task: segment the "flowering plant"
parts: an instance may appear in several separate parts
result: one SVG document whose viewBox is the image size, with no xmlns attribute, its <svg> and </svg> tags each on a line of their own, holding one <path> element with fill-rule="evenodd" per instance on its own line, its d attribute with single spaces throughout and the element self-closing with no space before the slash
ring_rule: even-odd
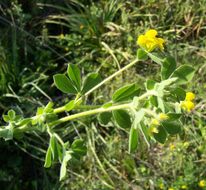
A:
<svg viewBox="0 0 206 190">
<path fill-rule="evenodd" d="M 195 71 L 190 65 L 182 65 L 178 67 L 174 58 L 161 53 L 164 49 L 165 40 L 157 37 L 157 30 L 148 30 L 145 34 L 138 36 L 137 43 L 140 47 L 137 51 L 137 55 L 135 59 L 127 65 L 102 81 L 99 73 L 91 73 L 83 79 L 80 70 L 75 64 L 68 64 L 67 74 L 58 74 L 54 75 L 54 83 L 61 92 L 72 95 L 73 99 L 61 107 L 54 108 L 54 103 L 50 102 L 45 106 L 38 108 L 34 117 L 25 118 L 21 115 L 17 115 L 14 110 L 10 110 L 7 115 L 3 115 L 3 119 L 8 124 L 0 128 L 0 137 L 8 140 L 17 139 L 23 141 L 24 135 L 35 132 L 40 133 L 47 133 L 50 139 L 48 148 L 46 153 L 44 166 L 49 167 L 58 160 L 61 164 L 60 175 L 60 181 L 66 176 L 66 171 L 67 165 L 72 158 L 79 159 L 87 153 L 87 147 L 82 139 L 77 139 L 72 142 L 64 141 L 58 133 L 57 127 L 62 124 L 71 120 L 75 120 L 93 115 L 96 115 L 100 125 L 105 126 L 112 122 L 119 128 L 123 128 L 129 132 L 128 148 L 130 153 L 134 152 L 138 148 L 138 144 L 142 139 L 149 146 L 152 141 L 156 141 L 160 143 L 164 143 L 169 135 L 175 135 L 180 133 L 183 124 L 181 118 L 184 113 L 191 112 L 195 106 L 194 102 L 195 96 L 192 92 L 186 92 L 181 86 L 186 84 L 192 80 Z M 126 85 L 115 91 L 112 96 L 110 101 L 103 105 L 92 108 L 92 106 L 86 104 L 85 98 L 106 83 L 132 66 L 141 61 L 145 61 L 150 58 L 154 62 L 160 66 L 160 80 L 156 81 L 149 79 L 145 81 L 145 89 L 141 89 L 136 83 Z M 88 111 L 79 111 L 84 106 L 88 106 Z M 67 113 L 68 115 L 62 117 L 61 113 Z M 162 50 L 157 54 L 153 53 L 158 50 Z"/>
</svg>

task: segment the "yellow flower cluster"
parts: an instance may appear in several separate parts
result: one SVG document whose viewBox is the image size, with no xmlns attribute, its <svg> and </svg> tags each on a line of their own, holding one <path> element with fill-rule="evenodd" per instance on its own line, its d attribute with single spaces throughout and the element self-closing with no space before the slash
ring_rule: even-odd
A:
<svg viewBox="0 0 206 190">
<path fill-rule="evenodd" d="M 188 189 L 188 186 L 187 185 L 183 185 L 182 184 L 181 189 Z"/>
<path fill-rule="evenodd" d="M 61 40 L 65 38 L 64 34 L 62 32 L 59 36 L 59 40 L 60 38 Z"/>
<path fill-rule="evenodd" d="M 188 186 L 186 185 L 182 185 L 180 188 L 183 190 L 184 188 L 184 190 L 188 189 Z M 172 187 L 169 187 L 168 190 L 176 190 Z"/>
<path fill-rule="evenodd" d="M 140 35 L 137 40 L 137 44 L 146 50 L 150 52 L 154 50 L 155 48 L 159 48 L 161 50 L 165 49 L 164 48 L 163 44 L 165 43 L 165 40 L 161 38 L 158 38 L 156 37 L 158 33 L 157 32 L 156 30 L 152 29 L 150 30 L 148 30 L 144 35 Z"/>
<path fill-rule="evenodd" d="M 167 190 L 174 190 L 174 188 L 170 188 Z"/>
<path fill-rule="evenodd" d="M 168 115 L 164 113 L 160 113 L 159 116 L 159 120 L 162 121 L 166 120 L 170 117 Z"/>
<path fill-rule="evenodd" d="M 163 190 L 164 188 L 164 184 L 162 183 L 160 183 L 159 186 L 160 189 Z"/>
<path fill-rule="evenodd" d="M 191 112 L 191 110 L 193 110 L 195 106 L 194 102 L 195 96 L 195 94 L 191 92 L 187 92 L 186 95 L 185 100 L 180 103 L 182 104 L 180 104 L 183 109 L 189 112 Z"/>
<path fill-rule="evenodd" d="M 205 180 L 200 180 L 202 181 L 199 181 L 198 185 L 200 185 L 198 186 L 202 188 L 206 186 L 206 181 Z"/>
<path fill-rule="evenodd" d="M 169 118 L 168 115 L 167 115 L 164 113 L 160 113 L 157 117 L 157 118 L 152 119 L 151 122 L 150 132 L 153 133 L 158 133 L 158 127 L 162 121 L 167 120 Z"/>
<path fill-rule="evenodd" d="M 173 151 L 175 150 L 175 145 L 171 143 L 169 147 L 170 150 Z"/>
</svg>

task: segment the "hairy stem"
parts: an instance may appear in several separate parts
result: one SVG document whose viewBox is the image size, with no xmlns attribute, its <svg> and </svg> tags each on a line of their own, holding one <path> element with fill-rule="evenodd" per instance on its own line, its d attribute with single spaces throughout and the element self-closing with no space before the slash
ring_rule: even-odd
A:
<svg viewBox="0 0 206 190">
<path fill-rule="evenodd" d="M 131 104 L 120 104 L 122 105 L 118 105 L 112 106 L 108 108 L 99 108 L 87 111 L 82 112 L 75 114 L 67 116 L 57 120 L 58 121 L 56 121 L 49 123 L 49 126 L 52 126 L 62 123 L 75 119 L 82 117 L 88 116 L 90 115 L 94 115 L 100 113 L 112 111 L 122 109 L 129 109 L 131 106 Z"/>
<path fill-rule="evenodd" d="M 50 126 L 52 126 L 69 121 L 75 119 L 82 117 L 88 116 L 90 115 L 94 115 L 100 113 L 112 111 L 122 109 L 134 109 L 133 106 L 132 102 L 123 104 L 120 105 L 116 105 L 106 108 L 101 107 L 96 109 L 86 111 L 71 115 L 64 117 L 48 124 Z M 146 92 L 139 97 L 138 96 L 138 101 L 140 101 L 150 96 L 156 94 L 154 93 L 156 92 L 151 90 Z"/>
</svg>

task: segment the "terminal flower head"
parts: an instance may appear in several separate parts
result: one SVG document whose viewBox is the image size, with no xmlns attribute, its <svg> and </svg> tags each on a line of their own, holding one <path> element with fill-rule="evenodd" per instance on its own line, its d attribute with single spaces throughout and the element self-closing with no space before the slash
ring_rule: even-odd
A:
<svg viewBox="0 0 206 190">
<path fill-rule="evenodd" d="M 195 94 L 191 92 L 187 92 L 186 95 L 185 100 L 188 101 L 193 101 L 195 98 Z"/>
<path fill-rule="evenodd" d="M 200 185 L 198 186 L 202 188 L 206 186 L 206 181 L 205 180 L 200 180 L 202 181 L 199 181 L 198 185 Z"/>
<path fill-rule="evenodd" d="M 154 118 L 154 119 L 151 120 L 149 131 L 151 133 L 159 133 L 158 128 L 158 127 L 160 124 L 159 120 Z"/>
<path fill-rule="evenodd" d="M 194 109 L 195 105 L 192 101 L 184 101 L 181 103 L 181 107 L 185 110 L 189 112 L 190 112 Z"/>
<path fill-rule="evenodd" d="M 144 35 L 140 35 L 137 40 L 137 44 L 146 50 L 150 52 L 154 50 L 155 48 L 159 48 L 161 51 L 164 50 L 164 46 L 163 45 L 165 42 L 165 40 L 161 38 L 158 38 L 156 37 L 158 33 L 157 32 L 156 30 L 152 29 L 148 30 Z"/>
<path fill-rule="evenodd" d="M 181 108 L 182 108 L 187 111 L 190 112 L 194 109 L 195 105 L 193 101 L 194 101 L 195 97 L 195 94 L 191 92 L 187 92 L 186 95 L 185 100 L 180 103 Z"/>
<path fill-rule="evenodd" d="M 175 150 L 175 145 L 174 144 L 170 144 L 169 148 L 171 151 Z"/>
<path fill-rule="evenodd" d="M 164 184 L 162 183 L 160 183 L 159 186 L 160 189 L 164 189 Z"/>
<path fill-rule="evenodd" d="M 151 125 L 155 126 L 159 126 L 160 124 L 160 122 L 156 119 L 152 119 L 151 124 Z"/>
<path fill-rule="evenodd" d="M 150 135 L 152 133 L 159 133 L 159 131 L 157 127 L 153 125 L 149 128 Z"/>
<path fill-rule="evenodd" d="M 65 37 L 63 33 L 62 32 L 59 36 L 59 39 L 64 39 Z"/>
<path fill-rule="evenodd" d="M 160 113 L 159 116 L 158 116 L 160 121 L 163 121 L 169 119 L 169 116 L 168 115 L 164 113 Z"/>
<path fill-rule="evenodd" d="M 182 184 L 181 189 L 188 189 L 188 186 L 187 185 L 183 185 Z"/>
</svg>

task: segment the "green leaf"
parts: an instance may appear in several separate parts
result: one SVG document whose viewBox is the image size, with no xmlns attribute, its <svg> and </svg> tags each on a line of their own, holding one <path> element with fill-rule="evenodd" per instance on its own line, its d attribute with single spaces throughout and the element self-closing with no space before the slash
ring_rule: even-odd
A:
<svg viewBox="0 0 206 190">
<path fill-rule="evenodd" d="M 156 63 L 160 65 L 162 65 L 162 61 L 164 61 L 160 58 L 154 53 L 148 53 L 148 56 Z"/>
<path fill-rule="evenodd" d="M 95 86 L 100 83 L 102 79 L 101 78 L 99 74 L 97 73 L 90 73 L 85 79 L 83 85 L 82 93 L 84 94 Z"/>
<path fill-rule="evenodd" d="M 45 161 L 44 166 L 45 168 L 49 168 L 51 166 L 52 160 L 52 152 L 50 146 L 49 146 L 47 150 Z"/>
<path fill-rule="evenodd" d="M 149 147 L 150 146 L 149 142 L 150 138 L 150 135 L 147 125 L 146 126 L 144 122 L 141 122 L 140 124 L 140 128 L 143 135 L 144 139 L 148 146 Z"/>
<path fill-rule="evenodd" d="M 72 154 L 75 158 L 80 159 L 81 157 L 86 155 L 87 151 L 87 147 L 85 145 L 84 141 L 81 139 L 77 139 L 72 143 L 71 148 L 73 152 Z"/>
<path fill-rule="evenodd" d="M 153 90 L 155 86 L 156 82 L 156 81 L 149 79 L 146 81 L 146 86 L 147 90 Z"/>
<path fill-rule="evenodd" d="M 180 118 L 182 115 L 183 114 L 173 113 L 167 113 L 168 118 L 169 116 L 169 121 L 174 121 L 180 119 Z"/>
<path fill-rule="evenodd" d="M 60 172 L 60 181 L 64 179 L 66 177 L 66 173 L 67 165 L 68 162 L 72 157 L 70 153 L 70 152 L 67 151 L 64 156 L 63 159 L 63 161 L 61 165 Z"/>
<path fill-rule="evenodd" d="M 78 92 L 80 92 L 81 86 L 81 74 L 79 69 L 76 65 L 72 64 L 68 64 L 68 66 L 67 73 L 71 81 L 72 81 Z"/>
<path fill-rule="evenodd" d="M 110 112 L 102 112 L 104 113 L 100 113 L 98 116 L 98 120 L 101 125 L 105 126 L 111 121 L 112 113 Z"/>
<path fill-rule="evenodd" d="M 142 109 L 141 109 L 135 113 L 134 124 L 134 128 L 137 128 L 144 117 L 145 113 L 146 112 Z"/>
<path fill-rule="evenodd" d="M 112 102 L 108 102 L 104 104 L 103 103 L 102 108 L 104 108 L 105 109 L 110 107 L 114 104 Z"/>
<path fill-rule="evenodd" d="M 140 60 L 144 61 L 148 59 L 148 57 L 147 52 L 140 48 L 137 50 L 137 58 Z"/>
<path fill-rule="evenodd" d="M 149 99 L 149 100 L 151 104 L 152 105 L 156 107 L 158 107 L 158 103 L 157 96 L 151 96 Z"/>
<path fill-rule="evenodd" d="M 181 126 L 180 122 L 176 121 L 170 122 L 172 121 L 165 121 L 163 122 L 162 123 L 162 124 L 167 132 L 172 135 L 179 134 L 177 133 L 181 132 Z"/>
<path fill-rule="evenodd" d="M 175 82 L 180 85 L 185 84 L 192 80 L 193 77 L 195 72 L 195 69 L 188 65 L 183 65 L 179 67 L 174 71 L 174 72 L 172 76 L 172 77 L 176 77 L 179 79 Z"/>
<path fill-rule="evenodd" d="M 37 108 L 36 117 L 38 115 L 42 115 L 44 112 L 44 107 L 39 107 Z"/>
<path fill-rule="evenodd" d="M 155 86 L 155 88 L 158 94 L 158 96 L 161 96 L 162 97 L 164 93 L 163 94 L 163 90 L 168 86 L 171 85 L 178 80 L 177 79 L 176 77 L 174 78 L 175 77 L 171 78 L 170 78 L 166 80 L 161 81 L 160 83 L 156 83 Z"/>
<path fill-rule="evenodd" d="M 129 141 L 129 153 L 130 153 L 134 152 L 137 148 L 138 144 L 138 133 L 137 129 L 132 126 L 130 130 Z"/>
<path fill-rule="evenodd" d="M 157 133 L 153 133 L 154 138 L 159 142 L 163 144 L 164 144 L 165 140 L 166 142 L 167 134 L 163 126 L 159 126 L 158 129 L 159 132 Z"/>
<path fill-rule="evenodd" d="M 6 139 L 8 135 L 8 130 L 10 129 L 0 129 L 0 138 L 2 138 Z"/>
<path fill-rule="evenodd" d="M 162 98 L 158 97 L 157 96 L 158 108 L 164 113 L 165 112 L 165 108 L 164 103 Z"/>
<path fill-rule="evenodd" d="M 25 125 L 29 124 L 32 120 L 31 118 L 26 118 L 24 119 L 23 119 L 19 122 L 16 124 L 19 126 Z"/>
<path fill-rule="evenodd" d="M 186 95 L 186 94 L 185 90 L 179 87 L 178 87 L 174 89 L 170 89 L 172 90 L 170 91 L 172 95 L 173 94 L 174 95 L 177 101 L 183 101 L 185 99 Z"/>
<path fill-rule="evenodd" d="M 127 85 L 123 87 L 122 87 L 116 91 L 114 93 L 112 97 L 113 102 L 118 102 L 125 101 L 133 99 L 133 97 L 138 96 L 140 92 L 140 89 L 138 85 L 136 84 L 130 84 L 132 85 Z"/>
<path fill-rule="evenodd" d="M 57 74 L 53 76 L 54 82 L 57 88 L 61 91 L 65 93 L 67 93 L 76 94 L 77 92 L 75 88 L 73 86 L 70 80 L 63 74 Z"/>
<path fill-rule="evenodd" d="M 2 116 L 4 121 L 8 123 L 10 120 L 9 116 L 8 115 L 4 115 Z"/>
<path fill-rule="evenodd" d="M 172 57 L 168 57 L 164 59 L 162 63 L 161 72 L 162 80 L 164 80 L 168 79 L 175 70 L 176 68 L 176 62 L 174 58 Z"/>
<path fill-rule="evenodd" d="M 48 124 L 49 123 L 53 121 L 58 120 L 58 116 L 56 114 L 52 113 L 47 113 L 45 116 L 45 120 Z"/>
<path fill-rule="evenodd" d="M 61 165 L 60 172 L 60 179 L 58 180 L 62 181 L 66 176 L 67 163 L 66 160 L 63 159 L 63 161 Z"/>
<path fill-rule="evenodd" d="M 0 138 L 4 138 L 5 141 L 10 140 L 14 139 L 13 138 L 13 134 L 14 130 L 12 129 L 14 129 L 14 125 L 12 123 L 8 123 L 10 124 L 3 129 L 0 129 Z"/>
<path fill-rule="evenodd" d="M 57 147 L 56 145 L 58 155 L 58 159 L 60 163 L 63 161 L 63 147 L 58 143 L 57 142 Z"/>
<path fill-rule="evenodd" d="M 53 134 L 50 138 L 50 147 L 52 154 L 52 156 L 53 160 L 57 160 L 58 157 L 57 144 L 58 143 L 56 138 Z"/>
<path fill-rule="evenodd" d="M 53 102 L 49 102 L 45 107 L 44 109 L 44 113 L 49 113 L 53 112 L 53 107 L 54 103 Z"/>
<path fill-rule="evenodd" d="M 15 119 L 16 115 L 15 111 L 11 109 L 11 110 L 8 111 L 8 116 L 11 122 L 12 121 Z"/>
<path fill-rule="evenodd" d="M 123 110 L 116 110 L 111 113 L 113 113 L 113 117 L 117 125 L 122 128 L 129 128 L 131 127 L 131 123 L 130 116 L 127 111 Z"/>
<path fill-rule="evenodd" d="M 65 105 L 66 112 L 67 111 L 71 111 L 75 106 L 75 100 L 71 100 L 70 102 Z"/>
</svg>

